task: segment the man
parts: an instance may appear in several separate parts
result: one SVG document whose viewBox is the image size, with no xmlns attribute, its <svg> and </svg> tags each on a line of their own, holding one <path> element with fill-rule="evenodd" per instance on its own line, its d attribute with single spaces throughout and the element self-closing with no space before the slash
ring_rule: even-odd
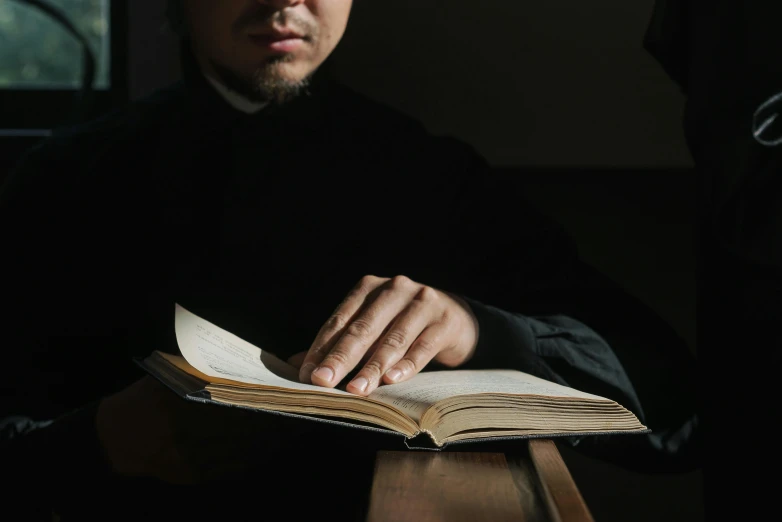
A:
<svg viewBox="0 0 782 522">
<path fill-rule="evenodd" d="M 3 190 L 0 211 L 8 291 L 3 293 L 6 371 L 3 415 L 16 415 L 6 432 L 16 434 L 5 448 L 22 487 L 34 482 L 61 511 L 89 505 L 85 497 L 62 491 L 77 465 L 96 477 L 128 480 L 115 489 L 127 497 L 140 483 L 213 484 L 250 484 L 261 501 L 307 497 L 296 509 L 344 510 L 347 496 L 364 477 L 375 442 L 303 423 L 186 404 L 135 370 L 130 358 L 158 349 L 175 352 L 173 310 L 175 301 L 248 341 L 301 365 L 301 380 L 330 388 L 344 381 L 350 392 L 365 395 L 384 384 L 408 379 L 425 368 L 514 368 L 617 400 L 655 430 L 650 436 L 589 438 L 571 441 L 584 451 L 631 468 L 677 470 L 696 466 L 691 441 L 697 423 L 689 383 L 692 363 L 683 344 L 659 319 L 600 275 L 579 262 L 570 241 L 556 226 L 534 213 L 472 149 L 454 140 L 430 136 L 419 123 L 333 83 L 322 66 L 345 32 L 351 0 L 190 0 L 171 3 L 171 20 L 183 36 L 184 82 L 82 127 L 66 130 L 29 153 Z"/>
</svg>

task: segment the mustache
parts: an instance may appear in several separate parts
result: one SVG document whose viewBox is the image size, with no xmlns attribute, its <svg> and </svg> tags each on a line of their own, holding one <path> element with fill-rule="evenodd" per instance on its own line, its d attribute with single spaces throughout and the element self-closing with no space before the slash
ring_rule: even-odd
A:
<svg viewBox="0 0 782 522">
<path fill-rule="evenodd" d="M 262 27 L 279 27 L 292 30 L 298 33 L 305 35 L 310 39 L 314 38 L 317 34 L 318 27 L 314 22 L 287 8 L 283 9 L 274 8 L 267 5 L 256 4 L 250 9 L 244 13 L 235 21 L 233 29 L 237 32 L 247 29 Z"/>
</svg>

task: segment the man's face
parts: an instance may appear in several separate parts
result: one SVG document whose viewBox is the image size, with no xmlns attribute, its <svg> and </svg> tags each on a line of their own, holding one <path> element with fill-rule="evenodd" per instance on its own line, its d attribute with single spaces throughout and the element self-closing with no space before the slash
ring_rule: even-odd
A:
<svg viewBox="0 0 782 522">
<path fill-rule="evenodd" d="M 344 34 L 352 5 L 352 0 L 184 0 L 183 4 L 186 29 L 194 52 L 204 71 L 220 80 L 230 88 L 253 99 L 283 102 L 297 94 L 315 71 L 333 51 Z"/>
</svg>

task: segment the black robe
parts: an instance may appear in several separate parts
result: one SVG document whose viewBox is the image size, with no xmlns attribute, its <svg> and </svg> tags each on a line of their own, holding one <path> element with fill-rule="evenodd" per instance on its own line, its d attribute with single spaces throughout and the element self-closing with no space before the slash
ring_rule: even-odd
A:
<svg viewBox="0 0 782 522">
<path fill-rule="evenodd" d="M 431 136 L 419 123 L 331 81 L 323 74 L 317 75 L 308 95 L 250 116 L 230 108 L 186 59 L 185 81 L 84 126 L 60 132 L 26 155 L 0 195 L 0 234 L 4 241 L 2 292 L 5 371 L 1 414 L 48 420 L 94 402 L 141 377 L 130 360 L 156 349 L 176 352 L 172 321 L 175 302 L 262 348 L 284 357 L 308 349 L 319 327 L 362 275 L 401 276 L 466 297 L 478 318 L 481 332 L 476 354 L 465 368 L 514 368 L 618 401 L 655 431 L 649 436 L 597 437 L 569 441 L 585 452 L 637 470 L 682 470 L 698 465 L 693 439 L 698 424 L 691 385 L 695 365 L 683 341 L 649 309 L 579 260 L 572 240 L 554 223 L 533 212 L 529 204 L 469 146 L 449 138 Z M 33 478 L 47 474 L 49 483 L 63 479 L 62 469 L 88 461 L 101 466 L 90 430 L 94 408 L 84 408 L 5 445 L 6 453 Z"/>
</svg>

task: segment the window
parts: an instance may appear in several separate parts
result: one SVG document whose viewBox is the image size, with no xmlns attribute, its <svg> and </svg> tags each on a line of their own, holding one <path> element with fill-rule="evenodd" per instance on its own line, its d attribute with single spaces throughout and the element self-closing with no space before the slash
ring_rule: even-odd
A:
<svg viewBox="0 0 782 522">
<path fill-rule="evenodd" d="M 107 0 L 0 0 L 0 103 L 3 107 L 0 129 L 47 129 L 88 119 L 125 100 L 126 92 L 124 71 L 126 2 Z M 80 97 L 86 64 L 83 44 L 80 38 L 88 45 L 95 65 L 91 94 L 87 100 Z M 76 31 L 76 35 L 46 11 L 49 6 L 65 18 Z"/>
<path fill-rule="evenodd" d="M 23 2 L 0 0 L 0 89 L 29 89 L 80 88 L 82 66 L 82 48 L 76 38 L 49 16 Z M 97 60 L 97 72 L 94 86 L 98 89 L 110 88 L 110 10 L 108 0 L 48 0 L 52 6 L 60 9 L 70 20 L 78 31 L 85 36 Z"/>
</svg>

